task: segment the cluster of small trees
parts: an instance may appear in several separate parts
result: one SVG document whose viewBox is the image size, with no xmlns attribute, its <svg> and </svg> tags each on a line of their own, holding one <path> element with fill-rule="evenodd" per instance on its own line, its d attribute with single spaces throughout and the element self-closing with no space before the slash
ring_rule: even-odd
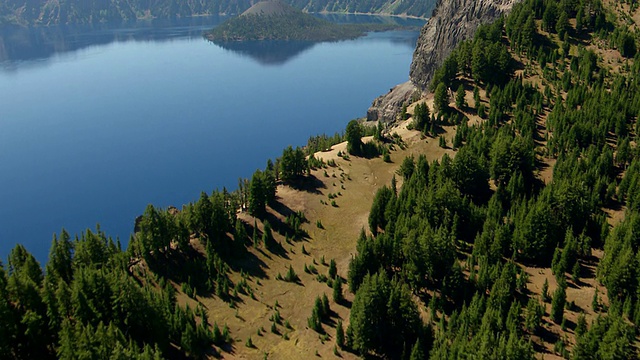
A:
<svg viewBox="0 0 640 360">
<path fill-rule="evenodd" d="M 479 27 L 473 39 L 461 42 L 452 53 L 444 62 L 442 66 L 434 75 L 430 88 L 434 93 L 434 99 L 443 99 L 442 91 L 457 90 L 455 77 L 460 76 L 472 78 L 479 84 L 502 84 L 509 80 L 514 68 L 513 60 L 507 48 L 501 41 L 504 23 L 501 19 L 490 25 L 484 25 Z M 439 101 L 435 102 L 436 111 L 445 111 L 448 107 L 448 98 L 446 103 Z"/>
<path fill-rule="evenodd" d="M 408 286 L 394 279 L 390 281 L 383 272 L 372 275 L 366 275 L 358 289 L 351 309 L 349 326 L 346 331 L 346 345 L 352 349 L 362 354 L 375 353 L 387 356 L 391 358 L 398 358 L 403 354 L 409 354 L 416 343 L 426 352 L 430 347 L 432 339 L 432 331 L 430 327 L 423 324 L 420 318 L 417 306 L 412 299 Z M 418 344 L 418 339 L 422 340 Z"/>
<path fill-rule="evenodd" d="M 45 275 L 36 259 L 19 244 L 9 256 L 7 269 L 0 267 L 0 321 L 3 325 L 0 331 L 0 357 L 20 359 L 47 358 L 75 359 L 80 358 L 124 358 L 153 359 L 178 354 L 198 357 L 210 351 L 214 342 L 221 344 L 229 339 L 228 330 L 225 331 L 227 339 L 209 327 L 202 309 L 193 310 L 177 305 L 173 286 L 162 279 L 157 283 L 151 278 L 135 278 L 131 273 L 129 254 L 120 250 L 116 243 L 101 232 L 87 231 L 73 241 L 64 229 L 59 236 L 54 238 Z"/>
<path fill-rule="evenodd" d="M 240 186 L 235 195 L 239 200 L 231 203 L 235 205 L 238 201 L 243 208 L 247 208 L 250 214 L 259 218 L 263 218 L 266 213 L 266 206 L 275 200 L 277 188 L 277 182 L 280 181 L 287 183 L 295 183 L 309 171 L 309 162 L 302 148 L 289 146 L 284 149 L 281 157 L 277 159 L 275 163 L 269 160 L 264 171 L 259 169 L 255 171 L 250 181 L 246 180 L 239 182 Z"/>
</svg>

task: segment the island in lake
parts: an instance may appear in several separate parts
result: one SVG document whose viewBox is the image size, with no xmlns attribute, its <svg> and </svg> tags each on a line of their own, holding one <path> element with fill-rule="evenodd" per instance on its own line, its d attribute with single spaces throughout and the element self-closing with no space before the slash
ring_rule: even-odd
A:
<svg viewBox="0 0 640 360">
<path fill-rule="evenodd" d="M 265 40 L 325 41 L 333 41 L 357 38 L 371 31 L 386 31 L 403 28 L 397 25 L 387 24 L 337 24 L 312 16 L 278 0 L 258 2 L 239 16 L 231 19 L 218 26 L 205 34 L 206 38 L 212 41 L 231 42 Z"/>
</svg>

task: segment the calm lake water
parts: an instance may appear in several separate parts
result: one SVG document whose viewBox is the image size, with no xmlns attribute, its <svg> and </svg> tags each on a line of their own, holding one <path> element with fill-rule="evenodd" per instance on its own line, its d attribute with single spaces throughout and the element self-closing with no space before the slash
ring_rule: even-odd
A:
<svg viewBox="0 0 640 360">
<path fill-rule="evenodd" d="M 125 246 L 136 218 L 149 202 L 159 207 L 178 206 L 197 199 L 201 191 L 237 187 L 238 177 L 249 177 L 258 168 L 264 168 L 267 158 L 276 158 L 287 145 L 303 146 L 310 135 L 341 132 L 350 119 L 364 116 L 372 100 L 396 84 L 406 81 L 418 32 L 402 31 L 370 34 L 357 40 L 329 43 L 256 43 L 224 48 L 204 40 L 201 32 L 219 23 L 220 18 L 196 18 L 175 22 L 142 22 L 117 26 L 26 28 L 0 28 L 0 258 L 4 260 L 16 243 L 23 243 L 43 264 L 46 260 L 53 235 L 65 227 L 72 235 L 99 224 L 108 235 L 120 238 Z M 338 17 L 337 21 L 362 21 L 362 17 Z M 377 17 L 375 21 L 402 21 Z"/>
</svg>

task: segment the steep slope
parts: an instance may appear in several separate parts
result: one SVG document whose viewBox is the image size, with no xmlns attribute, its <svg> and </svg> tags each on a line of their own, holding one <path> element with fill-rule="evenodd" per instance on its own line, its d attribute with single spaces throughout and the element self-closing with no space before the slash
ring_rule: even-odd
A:
<svg viewBox="0 0 640 360">
<path fill-rule="evenodd" d="M 460 41 L 470 38 L 475 32 L 479 25 L 491 22 L 510 10 L 514 4 L 521 0 L 441 0 L 427 23 L 421 32 L 410 69 L 410 79 L 417 87 L 424 91 L 428 86 L 434 72 L 442 63 Z"/>
<path fill-rule="evenodd" d="M 637 326 L 640 322 L 638 294 L 637 248 L 626 236 L 638 232 L 639 174 L 637 110 L 639 106 L 637 36 L 632 30 L 638 10 L 611 2 L 589 1 L 578 3 L 524 1 L 514 6 L 506 20 L 484 28 L 470 40 L 459 45 L 436 71 L 428 74 L 438 86 L 434 94 L 428 94 L 426 111 L 413 110 L 415 128 L 422 130 L 426 137 L 439 134 L 433 128 L 442 122 L 458 124 L 453 145 L 457 149 L 455 158 L 431 164 L 422 180 L 411 170 L 397 198 L 379 191 L 371 211 L 379 216 L 371 229 L 374 236 L 358 243 L 359 254 L 351 261 L 365 271 L 377 271 L 391 278 L 424 266 L 428 280 L 412 289 L 431 310 L 430 318 L 436 330 L 431 359 L 459 358 L 460 354 L 472 354 L 478 358 L 553 359 L 570 358 L 600 358 L 637 359 Z M 421 246 L 416 245 L 395 259 L 394 249 L 379 251 L 386 244 L 413 239 L 412 230 L 430 222 L 420 233 L 427 238 L 425 253 L 416 264 L 410 260 Z M 427 264 L 430 253 L 437 249 L 436 265 L 447 246 L 458 254 L 450 278 L 433 276 L 440 267 Z M 473 232 L 474 210 L 464 213 L 453 200 L 458 190 L 460 199 L 476 198 L 471 202 L 487 210 Z M 438 249 L 440 227 L 450 214 L 457 219 L 449 223 L 453 241 Z M 515 160 L 507 171 L 498 170 L 506 159 Z M 353 304 L 369 295 L 367 287 L 361 296 L 357 290 Z M 360 350 L 378 350 L 369 343 L 360 343 Z M 492 200 L 480 200 L 491 185 Z M 352 306 L 350 326 L 357 319 Z M 433 43 L 451 41 L 444 37 L 434 39 Z M 401 209 L 395 214 L 388 209 L 394 206 Z M 447 189 L 458 188 L 440 199 Z M 414 279 L 413 274 L 405 277 L 410 284 Z M 379 252 L 377 263 L 370 254 Z M 412 206 L 398 205 L 401 199 Z"/>
<path fill-rule="evenodd" d="M 265 16 L 284 15 L 292 15 L 300 12 L 291 6 L 284 3 L 280 1 L 260 1 L 252 6 L 240 15 L 242 16 L 255 15 Z"/>
<path fill-rule="evenodd" d="M 410 69 L 410 84 L 403 84 L 389 93 L 380 97 L 374 101 L 367 114 L 367 119 L 371 121 L 380 120 L 387 122 L 395 121 L 402 107 L 416 90 L 425 91 L 429 85 L 434 73 L 459 42 L 472 36 L 479 25 L 491 22 L 503 14 L 507 13 L 518 0 L 439 0 L 427 23 L 421 31 Z M 415 88 L 410 88 L 412 83 Z"/>
</svg>

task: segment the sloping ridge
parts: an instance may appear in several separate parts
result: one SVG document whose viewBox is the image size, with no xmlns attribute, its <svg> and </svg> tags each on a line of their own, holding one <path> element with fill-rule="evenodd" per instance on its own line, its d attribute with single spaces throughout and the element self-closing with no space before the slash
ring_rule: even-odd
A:
<svg viewBox="0 0 640 360">
<path fill-rule="evenodd" d="M 291 6 L 282 2 L 278 0 L 270 0 L 268 1 L 262 1 L 255 4 L 241 14 L 241 16 L 252 15 L 261 15 L 265 16 L 280 15 L 284 15 L 296 13 L 301 12 Z"/>
</svg>

